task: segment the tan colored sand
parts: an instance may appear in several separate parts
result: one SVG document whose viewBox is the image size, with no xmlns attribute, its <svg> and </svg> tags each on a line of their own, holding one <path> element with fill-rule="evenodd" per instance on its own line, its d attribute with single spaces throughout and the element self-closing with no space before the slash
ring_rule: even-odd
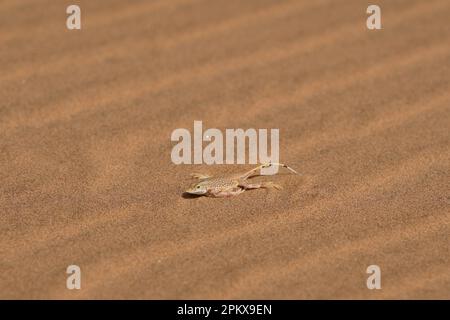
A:
<svg viewBox="0 0 450 320">
<path fill-rule="evenodd" d="M 0 298 L 286 298 L 290 299 L 317 298 L 450 298 L 450 196 L 449 191 L 450 125 L 450 1 L 376 1 L 382 8 L 383 31 L 368 31 L 365 26 L 367 4 L 358 0 L 332 1 L 286 1 L 264 0 L 82 1 L 82 31 L 68 31 L 65 27 L 65 2 L 24 0 L 1 2 L 0 105 Z M 172 165 L 170 134 L 176 128 L 192 128 L 194 120 L 202 120 L 206 128 L 280 128 L 280 158 L 304 175 L 283 174 L 271 179 L 284 186 L 284 192 L 255 190 L 230 199 L 185 199 L 181 195 L 191 172 L 232 173 L 247 170 L 252 166 Z M 76 264 L 82 268 L 82 291 L 65 289 L 67 265 Z M 365 269 L 375 263 L 382 269 L 382 290 L 367 290 Z"/>
</svg>

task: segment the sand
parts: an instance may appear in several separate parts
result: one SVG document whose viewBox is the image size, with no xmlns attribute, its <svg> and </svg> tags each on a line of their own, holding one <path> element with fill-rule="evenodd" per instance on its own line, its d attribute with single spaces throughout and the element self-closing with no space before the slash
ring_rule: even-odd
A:
<svg viewBox="0 0 450 320">
<path fill-rule="evenodd" d="M 365 27 L 367 1 L 184 0 L 136 1 L 77 1 L 82 11 L 82 31 L 68 31 L 65 26 L 67 1 L 1 1 L 0 105 L 0 298 L 39 299 L 408 299 L 450 299 L 450 196 L 449 191 L 450 125 L 450 1 L 376 1 L 382 10 L 382 30 L 370 31 Z M 171 132 L 178 127 L 192 130 L 194 120 L 202 120 L 206 128 L 280 128 L 280 158 L 301 173 L 299 177 L 283 171 L 269 179 L 284 186 L 284 191 L 253 190 L 228 199 L 184 198 L 181 193 L 191 183 L 190 172 L 225 174 L 249 170 L 253 165 L 176 165 L 171 162 Z M 81 267 L 81 290 L 66 289 L 66 268 L 73 263 Z M 368 290 L 366 268 L 374 264 L 380 266 L 382 290 Z"/>
</svg>

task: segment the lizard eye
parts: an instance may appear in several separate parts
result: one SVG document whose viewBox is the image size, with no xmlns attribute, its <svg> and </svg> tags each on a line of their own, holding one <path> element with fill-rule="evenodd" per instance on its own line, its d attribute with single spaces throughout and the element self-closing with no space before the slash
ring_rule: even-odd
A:
<svg viewBox="0 0 450 320">
<path fill-rule="evenodd" d="M 201 189 L 200 188 L 199 184 L 198 186 L 196 186 L 197 189 Z"/>
</svg>

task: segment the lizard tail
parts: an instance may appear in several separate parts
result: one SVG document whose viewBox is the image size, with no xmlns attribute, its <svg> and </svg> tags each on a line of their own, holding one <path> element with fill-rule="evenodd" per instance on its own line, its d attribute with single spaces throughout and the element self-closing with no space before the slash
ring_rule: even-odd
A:
<svg viewBox="0 0 450 320">
<path fill-rule="evenodd" d="M 263 168 L 267 168 L 274 165 L 277 166 L 283 167 L 287 169 L 295 174 L 298 174 L 298 172 L 293 169 L 285 164 L 279 163 L 265 163 L 243 174 L 240 178 L 245 180 L 246 179 L 252 176 L 259 175 L 261 174 L 257 174 L 257 171 Z"/>
</svg>

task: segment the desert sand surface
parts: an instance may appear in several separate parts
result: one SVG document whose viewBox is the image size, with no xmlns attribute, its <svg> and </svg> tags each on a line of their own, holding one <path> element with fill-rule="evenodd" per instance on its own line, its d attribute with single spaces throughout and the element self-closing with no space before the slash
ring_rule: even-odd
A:
<svg viewBox="0 0 450 320">
<path fill-rule="evenodd" d="M 382 30 L 367 30 L 367 0 L 322 1 L 231 0 L 77 1 L 81 8 L 82 30 L 67 30 L 65 10 L 71 1 L 0 1 L 0 298 L 7 299 L 427 299 L 450 299 L 450 187 L 450 0 L 377 0 L 382 12 Z M 230 174 L 246 171 L 254 165 L 174 165 L 171 160 L 171 132 L 178 127 L 193 130 L 193 120 L 202 120 L 205 128 L 280 128 L 280 159 L 302 173 L 297 176 L 281 170 L 278 176 L 257 178 L 282 184 L 284 190 L 253 190 L 231 198 L 183 198 L 183 191 L 193 182 L 190 173 Z M 72 264 L 81 266 L 81 290 L 66 289 L 66 267 Z M 366 267 L 380 265 L 382 290 L 368 290 Z"/>
</svg>

